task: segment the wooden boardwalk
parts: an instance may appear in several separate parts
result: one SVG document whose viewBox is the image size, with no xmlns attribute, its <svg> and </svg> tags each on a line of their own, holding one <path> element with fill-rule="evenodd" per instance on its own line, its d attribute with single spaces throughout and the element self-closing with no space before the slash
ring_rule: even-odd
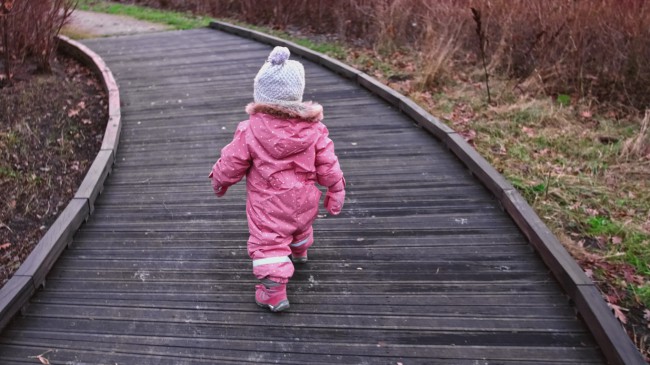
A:
<svg viewBox="0 0 650 365">
<path fill-rule="evenodd" d="M 271 47 L 213 30 L 205 29 L 84 41 L 107 61 L 120 84 L 124 125 L 116 163 L 92 214 L 49 274 L 47 284 L 0 335 L 0 364 L 38 363 L 34 356 L 45 352 L 52 364 L 227 364 L 264 363 L 331 364 L 603 364 L 602 353 L 545 266 L 488 191 L 440 143 L 393 108 L 355 84 L 303 59 L 308 80 L 305 99 L 321 102 L 348 184 L 348 200 L 341 216 L 320 218 L 315 225 L 316 244 L 310 251 L 310 263 L 299 267 L 289 286 L 290 312 L 275 315 L 258 308 L 253 300 L 255 282 L 246 250 L 245 184 L 239 183 L 222 199 L 215 199 L 207 176 L 222 147 L 231 139 L 237 123 L 246 118 L 244 107 L 252 98 L 253 79 Z"/>
</svg>

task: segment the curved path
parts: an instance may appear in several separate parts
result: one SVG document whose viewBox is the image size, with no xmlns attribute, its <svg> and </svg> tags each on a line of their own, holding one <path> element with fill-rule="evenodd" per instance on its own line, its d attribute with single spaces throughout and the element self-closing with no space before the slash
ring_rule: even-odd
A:
<svg viewBox="0 0 650 365">
<path fill-rule="evenodd" d="M 307 75 L 306 97 L 323 103 L 329 128 L 348 181 L 348 200 L 343 215 L 320 218 L 315 225 L 317 243 L 310 252 L 310 262 L 299 268 L 289 286 L 291 311 L 276 316 L 257 307 L 253 300 L 254 279 L 244 245 L 247 239 L 244 184 L 237 184 L 219 201 L 213 196 L 207 175 L 222 146 L 230 140 L 238 122 L 246 118 L 243 108 L 252 98 L 252 80 L 271 47 L 213 30 L 205 29 L 84 41 L 104 58 L 116 76 L 121 89 L 123 128 L 115 166 L 88 222 L 83 225 L 48 276 L 47 285 L 0 335 L 0 364 L 34 363 L 40 353 L 53 364 L 218 364 L 267 363 L 320 364 L 599 364 L 605 362 L 597 345 L 548 270 L 495 199 L 444 146 L 401 113 L 357 85 L 303 59 Z"/>
</svg>

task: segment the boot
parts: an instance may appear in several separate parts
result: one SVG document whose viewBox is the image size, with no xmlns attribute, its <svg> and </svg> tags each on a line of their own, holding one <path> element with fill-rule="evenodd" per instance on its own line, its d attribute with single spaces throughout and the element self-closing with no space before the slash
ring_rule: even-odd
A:
<svg viewBox="0 0 650 365">
<path fill-rule="evenodd" d="M 291 258 L 292 262 L 298 264 L 303 264 L 307 262 L 308 260 L 307 251 L 305 250 L 304 252 L 300 253 L 292 253 Z"/>
<path fill-rule="evenodd" d="M 256 303 L 261 307 L 267 308 L 272 312 L 280 312 L 289 309 L 289 302 L 286 293 L 286 284 L 281 284 L 265 278 L 266 279 L 261 280 L 261 284 L 256 285 Z"/>
</svg>

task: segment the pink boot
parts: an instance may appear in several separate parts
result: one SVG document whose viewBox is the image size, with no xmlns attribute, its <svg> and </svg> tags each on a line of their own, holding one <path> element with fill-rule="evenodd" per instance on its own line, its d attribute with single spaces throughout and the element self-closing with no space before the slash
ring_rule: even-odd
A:
<svg viewBox="0 0 650 365">
<path fill-rule="evenodd" d="M 272 312 L 280 312 L 289 309 L 289 302 L 286 293 L 286 284 L 280 284 L 265 278 L 262 280 L 262 284 L 256 285 L 256 303 L 261 307 L 267 308 Z"/>
<path fill-rule="evenodd" d="M 291 258 L 292 262 L 298 264 L 303 264 L 307 262 L 308 260 L 307 251 L 305 250 L 304 252 L 298 253 L 292 253 Z"/>
</svg>

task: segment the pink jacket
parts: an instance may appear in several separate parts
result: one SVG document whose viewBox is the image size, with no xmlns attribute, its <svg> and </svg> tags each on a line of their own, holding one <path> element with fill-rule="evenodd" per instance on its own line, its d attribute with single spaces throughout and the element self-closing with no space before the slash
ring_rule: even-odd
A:
<svg viewBox="0 0 650 365">
<path fill-rule="evenodd" d="M 321 105 L 314 103 L 305 103 L 291 109 L 263 103 L 251 103 L 245 108 L 251 119 L 242 122 L 238 125 L 233 141 L 222 149 L 220 158 L 213 167 L 211 175 L 213 187 L 218 196 L 224 195 L 228 187 L 247 177 L 247 212 L 250 220 L 278 224 L 275 220 L 281 221 L 298 219 L 297 226 L 303 220 L 298 216 L 304 216 L 304 224 L 311 224 L 316 215 L 320 192 L 314 185 L 315 182 L 329 189 L 325 204 L 332 214 L 339 214 L 343 204 L 345 181 L 326 126 L 321 121 L 323 117 L 323 110 Z M 267 213 L 280 210 L 270 218 Z"/>
</svg>

